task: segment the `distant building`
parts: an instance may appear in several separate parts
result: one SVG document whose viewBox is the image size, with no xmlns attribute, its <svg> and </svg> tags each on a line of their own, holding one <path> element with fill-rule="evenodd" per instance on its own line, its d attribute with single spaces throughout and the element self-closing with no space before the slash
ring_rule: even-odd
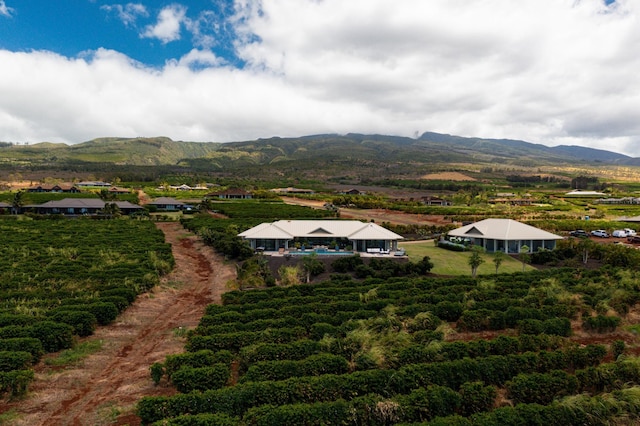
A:
<svg viewBox="0 0 640 426">
<path fill-rule="evenodd" d="M 186 204 L 175 199 L 170 197 L 160 197 L 149 203 L 147 205 L 156 207 L 158 211 L 164 211 L 168 212 L 173 211 L 180 211 L 184 209 L 187 205 Z"/>
<path fill-rule="evenodd" d="M 33 193 L 81 193 L 80 189 L 76 186 L 71 184 L 42 184 L 27 188 L 26 191 Z"/>
<path fill-rule="evenodd" d="M 570 197 L 587 197 L 591 198 L 596 197 L 602 197 L 606 195 L 605 193 L 594 191 L 575 190 L 565 194 L 565 196 Z"/>
<path fill-rule="evenodd" d="M 85 181 L 81 182 L 77 182 L 76 186 L 81 187 L 109 187 L 113 184 L 107 182 L 97 181 Z"/>
<path fill-rule="evenodd" d="M 270 191 L 275 192 L 281 194 L 312 194 L 315 192 L 311 189 L 305 189 L 292 187 L 289 187 L 285 188 L 274 188 Z"/>
<path fill-rule="evenodd" d="M 102 200 L 97 198 L 66 198 L 62 200 L 49 201 L 43 204 L 27 205 L 22 208 L 23 211 L 32 211 L 39 214 L 59 214 L 72 216 L 85 215 L 95 215 L 100 213 L 108 202 Z M 112 203 L 116 203 L 122 214 L 127 215 L 143 210 L 142 206 L 125 201 L 116 201 Z"/>
<path fill-rule="evenodd" d="M 228 189 L 220 191 L 210 193 L 205 195 L 205 198 L 234 199 L 251 199 L 252 195 L 251 193 L 239 188 L 228 188 Z"/>
<path fill-rule="evenodd" d="M 428 206 L 448 206 L 452 204 L 448 201 L 444 199 L 434 196 L 425 196 L 421 198 L 422 203 Z"/>
</svg>

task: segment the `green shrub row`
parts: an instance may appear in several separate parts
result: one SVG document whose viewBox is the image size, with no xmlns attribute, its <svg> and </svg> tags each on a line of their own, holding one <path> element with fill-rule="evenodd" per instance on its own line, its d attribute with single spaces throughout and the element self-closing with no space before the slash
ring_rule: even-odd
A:
<svg viewBox="0 0 640 426">
<path fill-rule="evenodd" d="M 503 335 L 491 340 L 477 340 L 465 342 L 460 341 L 452 342 L 443 342 L 436 345 L 428 345 L 414 344 L 402 349 L 398 353 L 397 365 L 403 365 L 457 360 L 459 359 L 485 357 L 493 355 L 505 355 L 554 349 L 560 348 L 563 343 L 560 338 L 542 334 L 540 335 L 525 335 L 514 337 Z"/>
<path fill-rule="evenodd" d="M 33 364 L 37 363 L 45 352 L 42 343 L 39 339 L 28 337 L 16 337 L 14 338 L 0 339 L 0 351 L 23 351 L 31 354 L 31 359 Z"/>
<path fill-rule="evenodd" d="M 306 336 L 307 330 L 301 327 L 294 327 L 285 329 L 266 330 L 255 332 L 243 332 L 219 334 L 205 336 L 191 335 L 186 345 L 186 350 L 190 352 L 194 352 L 205 349 L 216 351 L 223 350 L 228 350 L 236 353 L 243 347 L 260 342 L 275 343 L 289 343 L 300 339 Z"/>
<path fill-rule="evenodd" d="M 344 357 L 324 353 L 311 356 L 302 360 L 296 361 L 287 360 L 279 361 L 262 361 L 252 364 L 244 375 L 240 379 L 239 383 L 243 383 L 253 381 L 282 380 L 294 377 L 311 376 L 318 376 L 324 374 L 343 374 L 349 372 L 349 363 Z"/>
<path fill-rule="evenodd" d="M 167 356 L 163 365 L 165 373 L 170 380 L 175 372 L 184 366 L 196 368 L 203 367 L 208 367 L 220 363 L 227 365 L 230 365 L 233 360 L 233 354 L 229 351 L 222 350 L 216 352 L 209 350 L 200 350 L 200 351 L 169 355 Z"/>
<path fill-rule="evenodd" d="M 204 367 L 196 367 L 184 366 L 171 374 L 171 381 L 179 392 L 186 393 L 196 390 L 200 391 L 223 388 L 230 378 L 230 369 L 228 365 L 219 363 Z"/>
<path fill-rule="evenodd" d="M 0 339 L 23 338 L 34 338 L 40 341 L 45 352 L 56 352 L 60 350 L 70 348 L 73 343 L 73 328 L 67 324 L 59 323 L 51 321 L 42 321 L 29 326 L 24 327 L 18 326 L 8 326 L 0 328 Z"/>
<path fill-rule="evenodd" d="M 239 417 L 250 408 L 264 404 L 279 405 L 350 399 L 372 393 L 387 397 L 399 394 L 407 394 L 416 388 L 437 385 L 458 389 L 466 382 L 482 381 L 487 384 L 502 386 L 507 381 L 521 373 L 543 372 L 558 369 L 572 367 L 584 356 L 588 356 L 589 349 L 576 348 L 577 355 L 560 351 L 489 357 L 436 363 L 408 365 L 397 370 L 369 370 L 340 375 L 329 374 L 315 377 L 299 377 L 278 381 L 248 382 L 217 390 L 178 395 L 173 397 L 151 397 L 142 399 L 138 406 L 138 413 L 146 423 L 189 413 L 219 412 Z M 600 359 L 593 357 L 591 365 L 597 365 Z"/>
<path fill-rule="evenodd" d="M 20 351 L 0 351 L 0 372 L 9 372 L 13 370 L 26 370 L 32 366 L 32 356 L 30 352 Z"/>
</svg>

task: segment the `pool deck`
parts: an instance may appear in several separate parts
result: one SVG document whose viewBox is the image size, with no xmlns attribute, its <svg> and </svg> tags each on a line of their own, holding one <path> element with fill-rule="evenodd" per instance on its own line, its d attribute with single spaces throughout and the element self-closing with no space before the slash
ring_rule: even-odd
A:
<svg viewBox="0 0 640 426">
<path fill-rule="evenodd" d="M 301 256 L 315 254 L 320 257 L 324 256 L 331 257 L 358 255 L 364 258 L 404 258 L 409 257 L 402 251 L 392 251 L 370 252 L 352 252 L 329 250 L 325 251 L 305 250 L 293 250 L 289 251 L 285 250 L 286 251 L 267 251 L 261 252 L 263 255 L 276 257 L 293 256 Z"/>
</svg>

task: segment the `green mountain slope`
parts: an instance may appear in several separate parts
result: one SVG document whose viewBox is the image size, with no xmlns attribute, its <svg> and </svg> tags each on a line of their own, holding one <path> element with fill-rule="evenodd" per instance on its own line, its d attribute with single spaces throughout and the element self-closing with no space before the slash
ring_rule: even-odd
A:
<svg viewBox="0 0 640 426">
<path fill-rule="evenodd" d="M 638 160 L 618 153 L 581 147 L 550 147 L 517 140 L 469 138 L 433 133 L 426 133 L 416 139 L 395 136 L 354 134 L 340 135 L 329 134 L 308 136 L 297 138 L 273 138 L 231 143 L 206 143 L 173 141 L 167 137 L 144 138 L 101 138 L 74 145 L 43 143 L 33 145 L 0 147 L 0 164 L 15 164 L 39 166 L 50 166 L 76 164 L 103 164 L 146 166 L 162 165 L 183 167 L 188 169 L 213 171 L 236 170 L 259 167 L 267 172 L 289 168 L 324 170 L 328 174 L 335 174 L 353 167 L 364 167 L 385 169 L 410 165 L 420 168 L 445 163 L 463 163 L 535 166 L 561 164 L 587 163 L 636 164 Z"/>
</svg>

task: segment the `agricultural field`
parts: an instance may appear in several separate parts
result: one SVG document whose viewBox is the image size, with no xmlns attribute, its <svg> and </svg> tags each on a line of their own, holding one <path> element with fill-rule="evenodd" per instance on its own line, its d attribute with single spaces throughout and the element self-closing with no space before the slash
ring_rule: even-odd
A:
<svg viewBox="0 0 640 426">
<path fill-rule="evenodd" d="M 339 274 L 320 284 L 225 293 L 222 305 L 209 305 L 198 327 L 188 334 L 185 354 L 172 355 L 150 367 L 153 381 L 174 385 L 179 392 L 176 396 L 145 397 L 136 408 L 143 424 L 186 425 L 366 424 L 371 425 L 414 424 L 446 425 L 587 424 L 636 424 L 639 420 L 640 364 L 638 339 L 634 333 L 638 316 L 634 306 L 640 298 L 640 274 L 631 271 L 558 269 L 484 277 L 371 279 L 358 282 Z"/>
<path fill-rule="evenodd" d="M 161 275 L 170 271 L 174 262 L 169 245 L 164 243 L 164 235 L 150 222 L 122 220 L 103 221 L 83 219 L 79 220 L 1 220 L 0 267 L 0 393 L 15 396 L 24 394 L 33 376 L 31 368 L 43 354 L 71 348 L 78 337 L 91 335 L 97 326 L 112 323 L 117 315 L 133 302 L 138 294 L 157 284 Z"/>
</svg>

